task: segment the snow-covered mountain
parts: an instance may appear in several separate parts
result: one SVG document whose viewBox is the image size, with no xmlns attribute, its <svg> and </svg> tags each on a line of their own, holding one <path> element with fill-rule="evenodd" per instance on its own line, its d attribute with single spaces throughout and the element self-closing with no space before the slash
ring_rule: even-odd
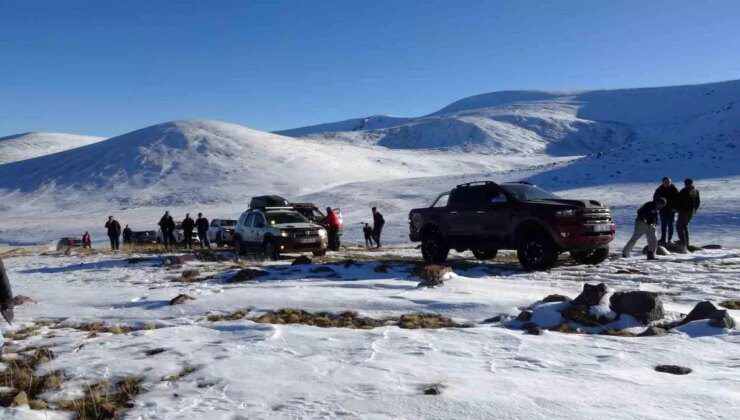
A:
<svg viewBox="0 0 740 420">
<path fill-rule="evenodd" d="M 98 142 L 104 139 L 103 137 L 85 136 L 63 133 L 39 132 L 29 132 L 0 138 L 0 164 L 8 163 L 60 152 Z"/>
<path fill-rule="evenodd" d="M 394 126 L 408 122 L 410 118 L 388 116 L 386 115 L 375 115 L 363 118 L 355 118 L 337 122 L 321 124 L 293 129 L 278 131 L 274 133 L 286 136 L 297 137 L 306 136 L 312 134 L 325 132 L 375 130 Z"/>
</svg>

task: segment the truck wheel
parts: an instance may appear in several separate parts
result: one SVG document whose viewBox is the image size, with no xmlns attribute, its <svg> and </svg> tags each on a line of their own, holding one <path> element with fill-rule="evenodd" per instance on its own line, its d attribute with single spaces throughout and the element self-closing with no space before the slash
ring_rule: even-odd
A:
<svg viewBox="0 0 740 420">
<path fill-rule="evenodd" d="M 597 265 L 603 262 L 608 256 L 609 249 L 608 247 L 604 247 L 583 251 L 571 251 L 570 253 L 573 260 L 579 264 Z"/>
<path fill-rule="evenodd" d="M 225 244 L 224 243 L 222 239 L 221 232 L 218 232 L 216 235 L 216 243 L 217 247 L 221 247 Z"/>
<path fill-rule="evenodd" d="M 498 249 L 492 248 L 483 249 L 477 248 L 471 249 L 471 250 L 476 259 L 483 261 L 492 259 L 496 257 Z"/>
<path fill-rule="evenodd" d="M 325 256 L 327 254 L 327 250 L 325 249 L 323 250 L 321 250 L 313 251 L 312 254 L 317 257 Z"/>
<path fill-rule="evenodd" d="M 450 249 L 443 237 L 438 233 L 431 233 L 433 234 L 426 235 L 422 241 L 421 249 L 424 260 L 427 264 L 436 264 L 443 263 L 446 261 Z"/>
<path fill-rule="evenodd" d="M 279 260 L 279 251 L 273 239 L 266 239 L 263 246 L 264 255 L 265 259 L 268 259 L 274 261 Z"/>
<path fill-rule="evenodd" d="M 525 269 L 539 271 L 550 269 L 556 264 L 558 256 L 558 251 L 550 238 L 540 234 L 522 240 L 517 250 L 517 256 L 521 264 Z"/>
</svg>

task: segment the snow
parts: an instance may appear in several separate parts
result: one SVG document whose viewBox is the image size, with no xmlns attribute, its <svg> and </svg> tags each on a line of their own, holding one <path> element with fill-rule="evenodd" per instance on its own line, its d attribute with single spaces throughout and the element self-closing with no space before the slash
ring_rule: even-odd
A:
<svg viewBox="0 0 740 420">
<path fill-rule="evenodd" d="M 584 283 L 606 283 L 613 291 L 644 290 L 659 293 L 670 319 L 678 319 L 698 302 L 736 299 L 740 290 L 740 181 L 738 144 L 740 139 L 740 80 L 704 85 L 583 92 L 500 91 L 463 99 L 426 116 L 411 118 L 376 116 L 268 133 L 221 121 L 193 120 L 168 122 L 66 150 L 0 162 L 0 252 L 19 245 L 54 245 L 54 239 L 90 231 L 96 248 L 104 248 L 104 221 L 110 213 L 136 230 L 151 230 L 166 209 L 178 218 L 201 211 L 209 218 L 236 218 L 254 195 L 271 194 L 343 209 L 344 244 L 362 243 L 361 222 L 371 222 L 370 207 L 377 206 L 386 218 L 382 250 L 347 248 L 340 256 L 364 262 L 358 266 L 331 265 L 337 275 L 311 272 L 312 266 L 291 267 L 284 262 L 266 264 L 269 275 L 252 282 L 233 284 L 224 281 L 236 270 L 231 263 L 188 263 L 182 268 L 161 268 L 161 256 L 119 254 L 63 255 L 38 252 L 4 259 L 15 293 L 31 296 L 39 303 L 16 307 L 16 329 L 43 318 L 63 319 L 64 329 L 43 330 L 26 344 L 51 345 L 59 357 L 43 369 L 64 368 L 74 379 L 48 397 L 78 395 L 84 382 L 144 374 L 147 392 L 137 397 L 129 418 L 236 418 L 357 417 L 368 418 L 704 418 L 735 418 L 738 405 L 737 357 L 738 331 L 713 328 L 705 321 L 694 321 L 659 337 L 642 338 L 545 332 L 542 336 L 525 335 L 500 323 L 479 323 L 500 314 L 507 320 L 551 293 L 576 297 Z M 610 259 L 600 266 L 576 266 L 566 261 L 549 272 L 524 273 L 511 252 L 501 252 L 496 261 L 456 270 L 441 288 L 419 288 L 405 260 L 419 261 L 421 252 L 408 242 L 408 211 L 431 203 L 437 195 L 461 183 L 483 179 L 503 181 L 530 180 L 565 197 L 599 200 L 612 209 L 618 228 Z M 693 244 L 722 244 L 723 249 L 669 255 L 649 263 L 639 252 L 627 259 L 614 258 L 631 233 L 637 207 L 648 200 L 665 174 L 679 184 L 684 177 L 694 178 L 703 203 L 691 226 Z M 251 308 L 251 316 L 285 307 L 314 311 L 357 310 L 361 315 L 382 318 L 412 312 L 434 312 L 472 327 L 408 331 L 394 326 L 362 330 L 259 324 L 246 320 L 211 323 L 203 320 L 209 313 Z M 93 337 L 69 327 L 95 319 L 114 325 L 156 325 L 157 329 Z M 540 325 L 559 325 L 561 303 L 534 305 L 533 319 Z M 695 372 L 680 378 L 653 371 L 655 364 L 689 365 Z M 171 281 L 185 268 L 197 268 L 211 280 L 187 284 Z M 28 136 L 17 147 L 0 140 L 0 159 L 34 149 Z M 624 314 L 608 326 L 637 332 L 645 326 Z M 2 418 L 39 418 L 40 414 L 21 409 L 1 409 Z M 174 383 L 160 380 L 189 366 L 197 370 Z M 423 396 L 420 389 L 438 382 L 443 388 L 441 396 Z M 197 299 L 169 307 L 168 301 L 181 292 Z M 387 273 L 376 272 L 377 258 L 392 262 Z M 129 264 L 128 256 L 151 258 L 141 264 Z M 143 351 L 162 347 L 165 352 L 149 357 Z M 472 255 L 452 252 L 453 263 Z M 593 310 L 612 317 L 607 304 Z"/>
<path fill-rule="evenodd" d="M 104 139 L 103 137 L 85 136 L 63 133 L 33 132 L 29 133 L 19 134 L 0 138 L 0 164 L 9 163 L 60 152 L 70 149 L 98 142 Z"/>
</svg>

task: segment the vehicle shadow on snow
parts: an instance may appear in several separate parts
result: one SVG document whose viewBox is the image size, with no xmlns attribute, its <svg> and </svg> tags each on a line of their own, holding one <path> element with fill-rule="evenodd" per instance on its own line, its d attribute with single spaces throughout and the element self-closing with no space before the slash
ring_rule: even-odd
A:
<svg viewBox="0 0 740 420">
<path fill-rule="evenodd" d="M 18 272 L 25 274 L 51 274 L 90 270 L 103 270 L 117 268 L 127 268 L 131 266 L 131 264 L 128 259 L 113 259 L 109 260 L 104 260 L 93 262 L 83 262 L 75 264 L 70 264 L 65 266 L 49 267 L 45 267 L 21 270 Z M 139 267 L 144 266 L 143 264 L 138 264 Z M 151 266 L 154 264 L 149 264 L 147 265 Z"/>
</svg>

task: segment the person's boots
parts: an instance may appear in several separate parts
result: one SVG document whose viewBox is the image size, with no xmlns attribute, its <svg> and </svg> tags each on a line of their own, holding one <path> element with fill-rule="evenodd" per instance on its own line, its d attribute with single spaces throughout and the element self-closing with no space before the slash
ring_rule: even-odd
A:
<svg viewBox="0 0 740 420">
<path fill-rule="evenodd" d="M 648 252 L 647 255 L 647 260 L 656 260 L 655 254 L 652 252 Z"/>
</svg>

